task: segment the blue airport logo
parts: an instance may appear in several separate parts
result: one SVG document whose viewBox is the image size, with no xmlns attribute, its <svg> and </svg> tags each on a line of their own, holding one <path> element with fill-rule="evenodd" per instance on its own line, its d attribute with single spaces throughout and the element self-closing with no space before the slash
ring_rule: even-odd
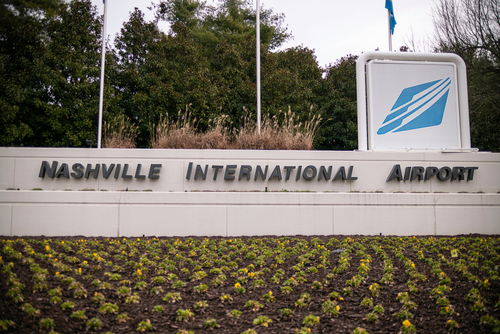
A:
<svg viewBox="0 0 500 334">
<path fill-rule="evenodd" d="M 391 112 L 385 119 L 382 125 L 377 132 L 378 135 L 412 130 L 436 126 L 440 125 L 442 122 L 452 79 L 448 78 L 434 81 L 403 89 L 400 95 L 391 110 Z"/>
</svg>

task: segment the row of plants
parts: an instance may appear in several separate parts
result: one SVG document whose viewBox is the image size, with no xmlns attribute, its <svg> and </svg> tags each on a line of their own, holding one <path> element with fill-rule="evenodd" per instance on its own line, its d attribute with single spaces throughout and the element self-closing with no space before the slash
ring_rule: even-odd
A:
<svg viewBox="0 0 500 334">
<path fill-rule="evenodd" d="M 498 273 L 500 260 L 500 238 L 464 237 L 453 238 L 379 237 L 354 238 L 348 237 L 283 237 L 279 238 L 101 238 L 94 239 L 60 238 L 2 239 L 1 289 L 7 299 L 1 310 L 0 330 L 13 330 L 27 327 L 52 333 L 66 331 L 65 322 L 72 324 L 71 330 L 105 331 L 112 332 L 119 328 L 136 331 L 159 331 L 166 326 L 174 326 L 179 333 L 216 330 L 231 332 L 243 325 L 249 333 L 265 331 L 284 332 L 286 328 L 302 333 L 332 329 L 353 317 L 358 320 L 348 326 L 349 333 L 368 333 L 391 327 L 401 333 L 429 332 L 430 323 L 422 319 L 429 315 L 442 331 L 459 331 L 477 327 L 484 331 L 500 332 L 500 285 Z M 12 320 L 20 317 L 24 323 Z"/>
</svg>

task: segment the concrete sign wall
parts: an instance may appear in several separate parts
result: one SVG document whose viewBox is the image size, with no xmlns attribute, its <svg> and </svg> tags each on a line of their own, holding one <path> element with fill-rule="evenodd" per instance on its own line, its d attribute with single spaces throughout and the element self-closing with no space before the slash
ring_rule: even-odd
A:
<svg viewBox="0 0 500 334">
<path fill-rule="evenodd" d="M 496 193 L 500 191 L 499 154 L 485 153 L 399 152 L 297 151 L 219 150 L 91 149 L 12 148 L 0 148 L 0 189 L 87 191 L 203 191 L 292 191 L 333 192 L 476 192 Z"/>
<path fill-rule="evenodd" d="M 265 151 L 221 150 L 85 149 L 0 148 L 0 235 L 38 235 L 57 236 L 76 235 L 99 236 L 121 236 L 152 235 L 161 236 L 212 235 L 227 236 L 250 235 L 295 235 L 368 234 L 423 235 L 477 233 L 500 234 L 500 154 L 484 153 L 402 152 Z"/>
</svg>

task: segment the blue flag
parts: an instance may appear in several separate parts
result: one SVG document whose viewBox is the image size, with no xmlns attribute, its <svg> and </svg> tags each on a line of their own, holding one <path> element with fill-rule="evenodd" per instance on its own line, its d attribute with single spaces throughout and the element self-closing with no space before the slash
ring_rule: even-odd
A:
<svg viewBox="0 0 500 334">
<path fill-rule="evenodd" d="M 397 23 L 395 19 L 394 13 L 392 0 L 386 0 L 385 7 L 388 11 L 389 9 L 390 17 L 390 23 L 391 33 L 393 36 L 394 32 L 394 28 Z"/>
</svg>

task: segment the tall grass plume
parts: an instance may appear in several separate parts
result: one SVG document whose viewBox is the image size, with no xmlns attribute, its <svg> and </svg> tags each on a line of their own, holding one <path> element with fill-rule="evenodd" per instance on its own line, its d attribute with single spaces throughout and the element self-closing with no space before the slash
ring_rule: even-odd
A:
<svg viewBox="0 0 500 334">
<path fill-rule="evenodd" d="M 103 127 L 103 141 L 102 148 L 136 148 L 136 142 L 138 127 L 132 124 L 131 123 L 129 118 L 122 114 L 113 118 L 108 122 L 104 122 Z"/>
</svg>

